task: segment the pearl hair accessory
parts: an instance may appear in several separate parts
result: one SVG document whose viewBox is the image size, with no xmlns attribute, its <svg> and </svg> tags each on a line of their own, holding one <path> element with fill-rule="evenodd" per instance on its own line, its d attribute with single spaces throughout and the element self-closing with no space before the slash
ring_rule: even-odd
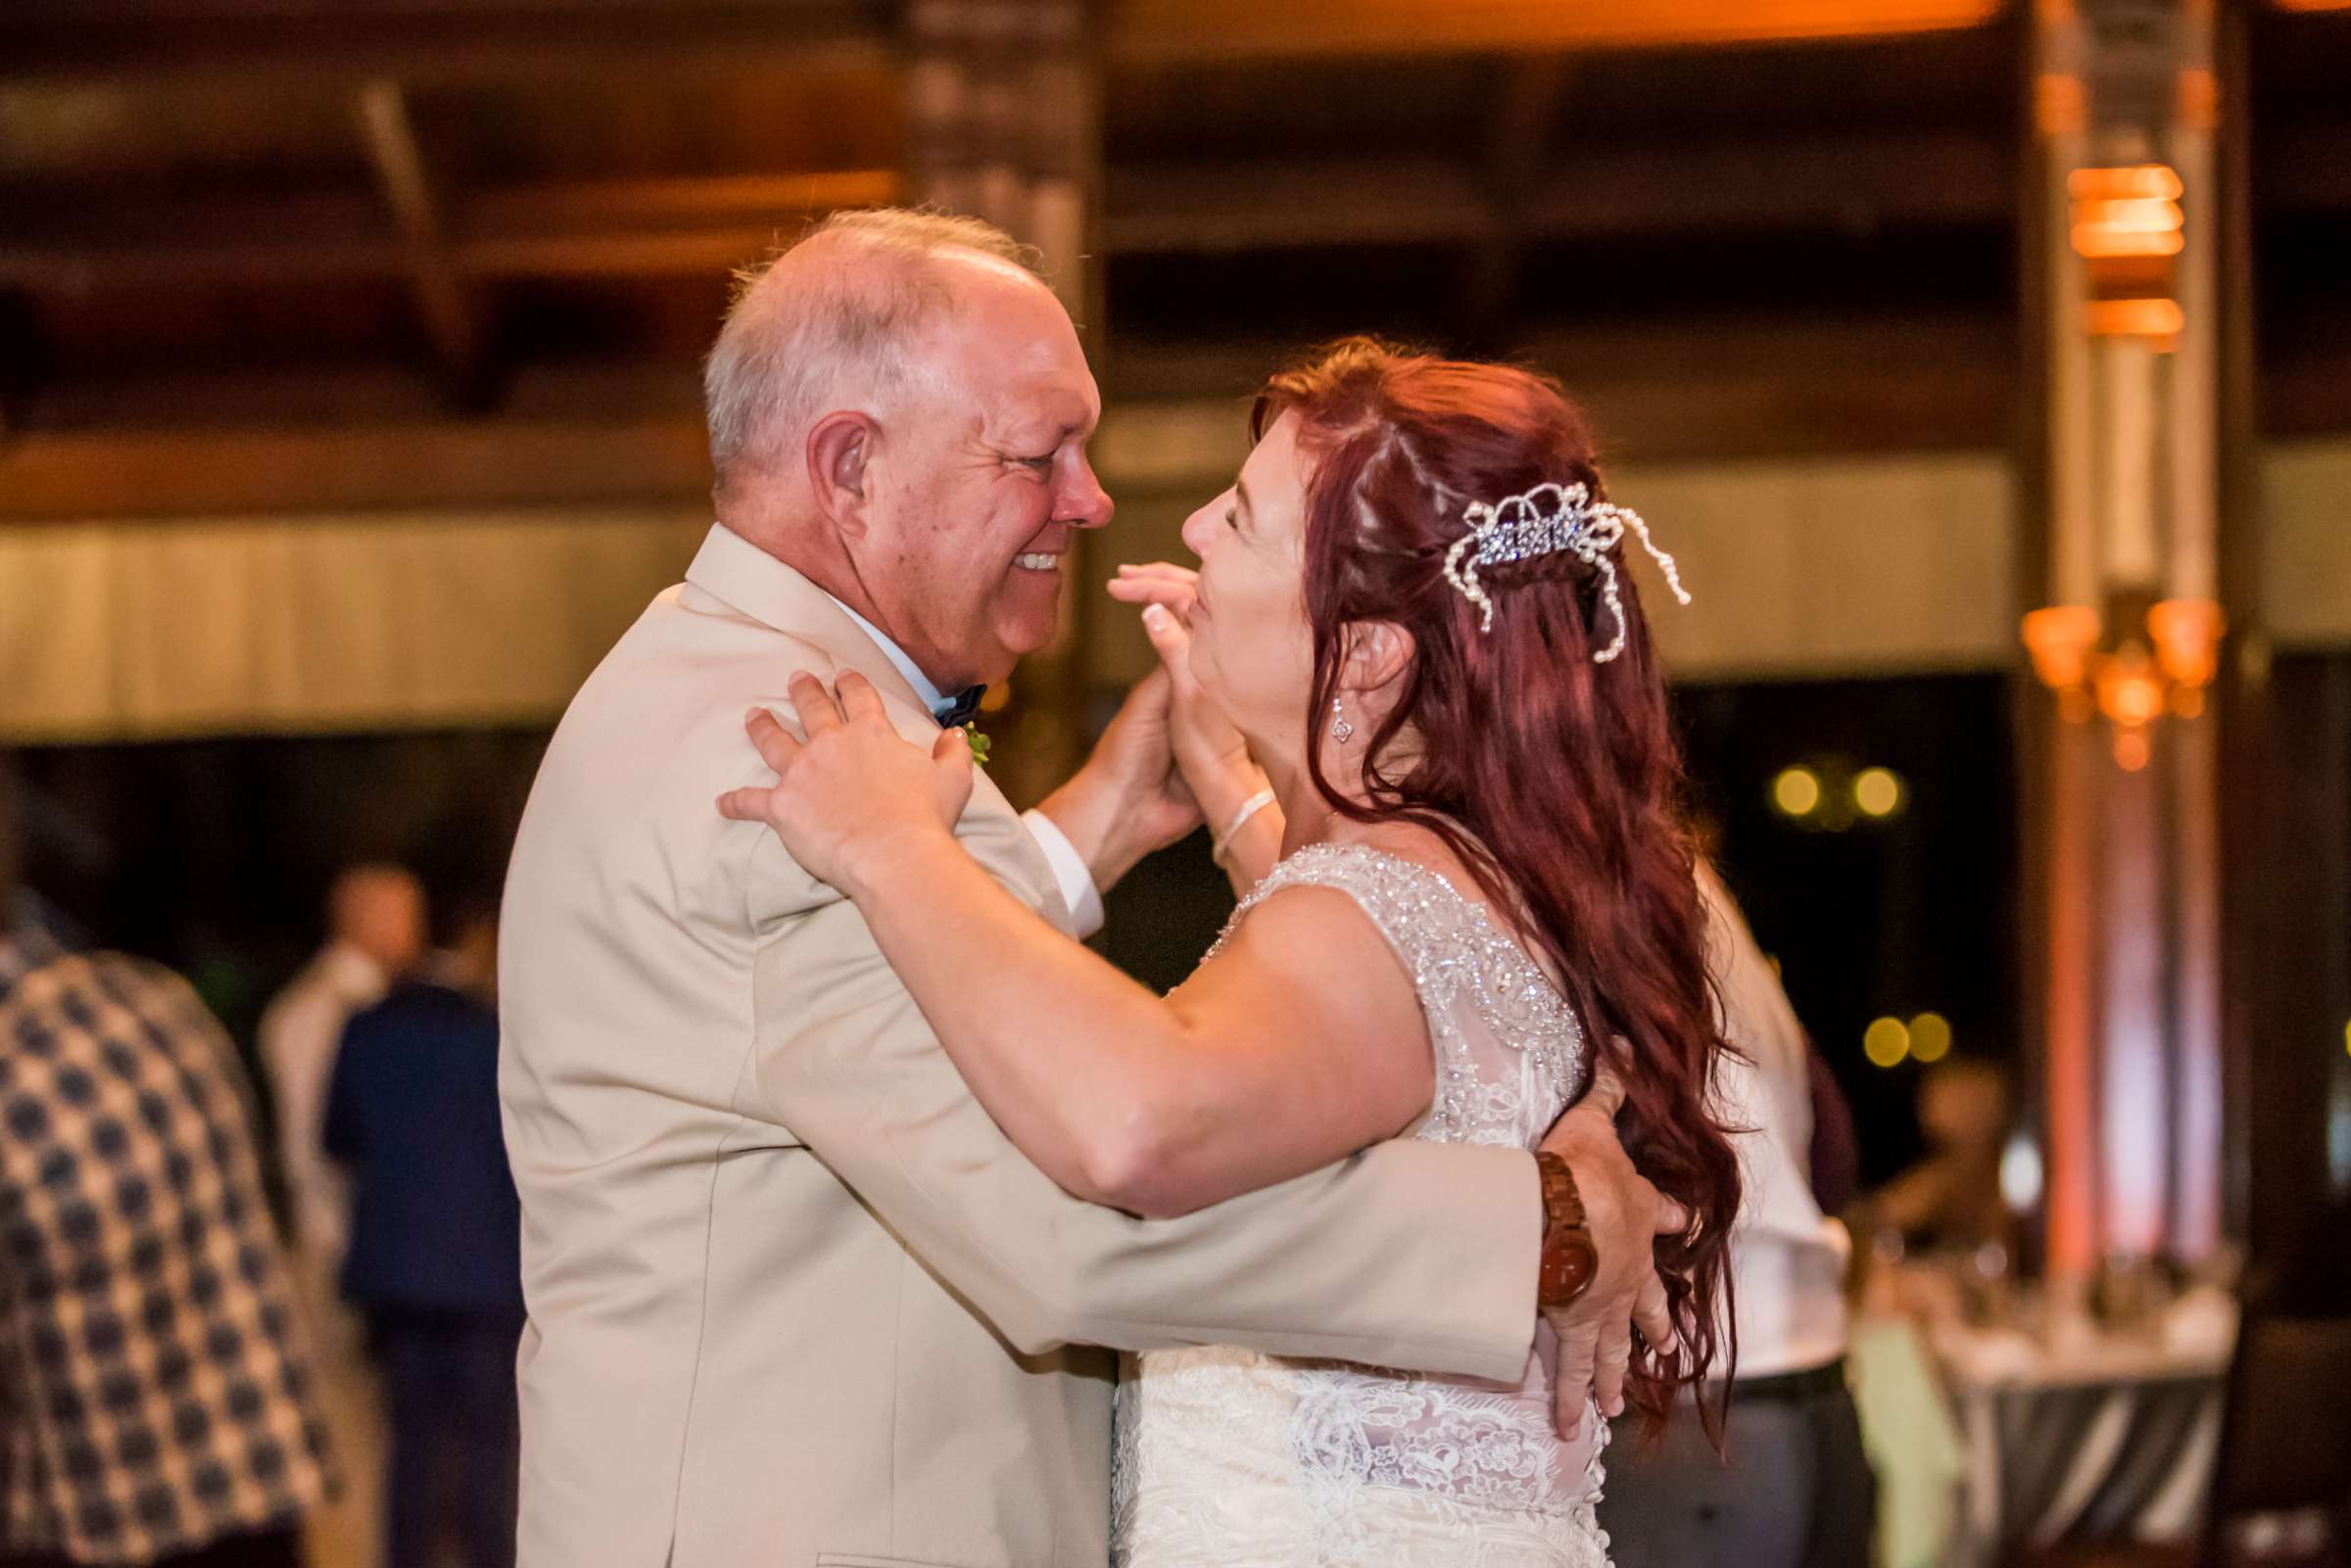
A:
<svg viewBox="0 0 2351 1568">
<path fill-rule="evenodd" d="M 1455 542 L 1444 562 L 1447 579 L 1481 611 L 1480 632 L 1490 632 L 1495 612 L 1493 601 L 1477 578 L 1478 567 L 1511 563 L 1566 549 L 1601 572 L 1604 598 L 1615 626 L 1610 644 L 1593 655 L 1594 663 L 1609 663 L 1621 653 L 1626 636 L 1615 568 L 1609 554 L 1629 527 L 1660 567 L 1676 599 L 1688 606 L 1692 596 L 1683 589 L 1673 557 L 1655 547 L 1640 515 L 1607 502 L 1592 503 L 1587 486 L 1578 482 L 1566 485 L 1545 483 L 1496 503 L 1470 502 L 1463 515 L 1471 531 Z M 1474 547 L 1465 567 L 1462 559 Z"/>
</svg>

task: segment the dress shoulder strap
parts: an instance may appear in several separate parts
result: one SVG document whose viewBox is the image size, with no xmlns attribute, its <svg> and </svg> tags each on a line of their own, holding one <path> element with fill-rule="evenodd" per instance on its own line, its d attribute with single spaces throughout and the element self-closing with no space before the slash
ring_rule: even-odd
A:
<svg viewBox="0 0 2351 1568">
<path fill-rule="evenodd" d="M 1496 1043 L 1535 1057 L 1564 1094 L 1580 1082 L 1586 1066 L 1583 1033 L 1572 1011 L 1542 969 L 1493 924 L 1483 906 L 1469 899 L 1437 871 L 1368 845 L 1319 843 L 1304 846 L 1277 864 L 1240 902 L 1209 956 L 1216 954 L 1256 905 L 1290 887 L 1322 885 L 1348 893 L 1364 911 L 1406 966 L 1443 1056 L 1457 1008 L 1476 1017 Z M 1441 1095 L 1440 1121 L 1453 1120 Z"/>
<path fill-rule="evenodd" d="M 1437 872 L 1367 845 L 1318 843 L 1304 846 L 1279 862 L 1237 905 L 1218 944 L 1219 948 L 1253 908 L 1277 892 L 1300 886 L 1321 886 L 1343 891 L 1355 900 L 1398 954 L 1420 986 L 1424 961 L 1439 943 L 1466 935 L 1470 921 L 1481 914 Z"/>
</svg>

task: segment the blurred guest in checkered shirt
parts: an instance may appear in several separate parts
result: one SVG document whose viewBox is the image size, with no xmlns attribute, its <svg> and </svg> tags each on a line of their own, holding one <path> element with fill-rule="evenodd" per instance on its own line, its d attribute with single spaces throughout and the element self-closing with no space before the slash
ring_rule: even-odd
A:
<svg viewBox="0 0 2351 1568">
<path fill-rule="evenodd" d="M 68 954 L 14 918 L 14 806 L 6 756 L 0 753 L 0 1564 L 15 1568 L 76 1564 L 167 1564 L 173 1568 L 256 1568 L 300 1562 L 300 1523 L 326 1492 L 325 1450 L 287 1277 L 261 1190 L 242 1079 L 229 1044 L 189 987 L 162 968 L 118 954 Z"/>
</svg>

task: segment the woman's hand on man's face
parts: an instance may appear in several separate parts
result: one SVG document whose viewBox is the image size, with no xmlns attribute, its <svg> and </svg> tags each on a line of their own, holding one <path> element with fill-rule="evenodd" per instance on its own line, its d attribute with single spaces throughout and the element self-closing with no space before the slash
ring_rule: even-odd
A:
<svg viewBox="0 0 2351 1568">
<path fill-rule="evenodd" d="M 1259 787 L 1259 775 L 1240 733 L 1193 676 L 1190 659 L 1191 635 L 1188 623 L 1195 594 L 1196 573 L 1171 563 L 1123 566 L 1109 588 L 1115 598 L 1141 604 L 1144 628 L 1172 684 L 1171 736 L 1175 758 L 1193 793 L 1211 814 L 1236 786 L 1243 797 Z"/>
<path fill-rule="evenodd" d="M 1143 605 L 1158 603 L 1173 613 L 1180 623 L 1188 626 L 1197 593 L 1197 571 L 1168 562 L 1123 563 L 1107 587 L 1112 596 L 1126 602 Z"/>
</svg>

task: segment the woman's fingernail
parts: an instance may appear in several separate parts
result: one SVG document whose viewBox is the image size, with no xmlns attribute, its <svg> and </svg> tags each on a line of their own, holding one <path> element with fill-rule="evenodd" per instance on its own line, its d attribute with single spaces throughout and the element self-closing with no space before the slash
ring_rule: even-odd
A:
<svg viewBox="0 0 2351 1568">
<path fill-rule="evenodd" d="M 1161 605 L 1155 602 L 1147 605 L 1141 613 L 1145 624 L 1154 629 L 1162 627 L 1168 619 L 1168 611 Z"/>
</svg>

